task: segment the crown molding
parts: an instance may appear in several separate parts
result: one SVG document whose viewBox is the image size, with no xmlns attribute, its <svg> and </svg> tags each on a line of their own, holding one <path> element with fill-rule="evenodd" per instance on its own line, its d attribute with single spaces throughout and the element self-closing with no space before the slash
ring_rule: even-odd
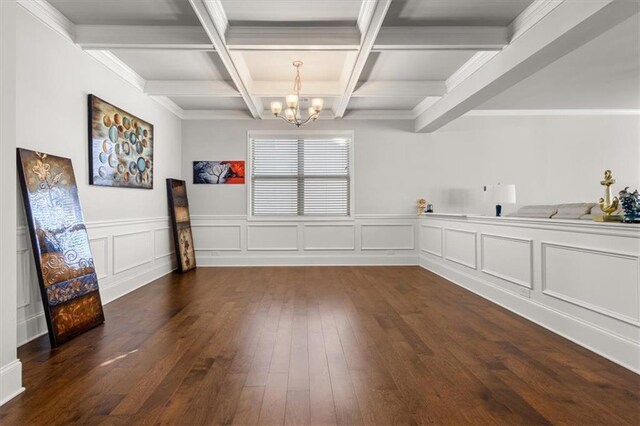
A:
<svg viewBox="0 0 640 426">
<path fill-rule="evenodd" d="M 508 27 L 508 33 L 510 37 L 510 42 L 514 41 L 544 18 L 546 15 L 566 0 L 536 0 L 531 4 L 510 23 Z"/>
<path fill-rule="evenodd" d="M 94 58 L 120 77 L 141 91 L 144 91 L 144 89 L 146 82 L 143 78 L 122 61 L 109 51 L 97 50 L 85 51 L 86 53 Z"/>
<path fill-rule="evenodd" d="M 150 96 L 150 98 L 178 117 L 178 118 L 183 119 L 184 117 L 184 110 L 169 98 L 165 96 Z"/>
<path fill-rule="evenodd" d="M 527 109 L 514 109 L 512 110 L 473 110 L 466 113 L 465 116 L 640 116 L 640 109 Z"/>
<path fill-rule="evenodd" d="M 17 0 L 17 3 L 46 25 L 68 40 L 74 42 L 76 33 L 75 26 L 70 20 L 45 0 Z"/>
</svg>

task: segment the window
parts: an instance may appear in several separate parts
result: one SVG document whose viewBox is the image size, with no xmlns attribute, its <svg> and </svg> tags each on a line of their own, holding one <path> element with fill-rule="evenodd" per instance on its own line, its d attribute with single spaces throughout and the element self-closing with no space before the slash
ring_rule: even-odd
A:
<svg viewBox="0 0 640 426">
<path fill-rule="evenodd" d="M 252 216 L 305 216 L 346 217 L 351 215 L 351 138 L 321 138 L 298 139 L 276 138 L 250 138 L 250 145 L 250 210 Z"/>
</svg>

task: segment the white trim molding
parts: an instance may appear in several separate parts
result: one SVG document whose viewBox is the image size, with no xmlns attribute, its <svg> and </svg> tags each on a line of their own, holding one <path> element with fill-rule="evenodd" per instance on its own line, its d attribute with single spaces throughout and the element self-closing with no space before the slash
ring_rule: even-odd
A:
<svg viewBox="0 0 640 426">
<path fill-rule="evenodd" d="M 18 395 L 24 392 L 25 389 L 22 385 L 22 363 L 17 359 L 8 364 L 0 367 L 0 406 L 1 406 Z"/>
</svg>

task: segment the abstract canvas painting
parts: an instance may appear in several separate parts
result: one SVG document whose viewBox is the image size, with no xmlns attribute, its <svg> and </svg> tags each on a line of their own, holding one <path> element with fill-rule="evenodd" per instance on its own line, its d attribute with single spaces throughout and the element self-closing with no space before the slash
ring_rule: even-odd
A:
<svg viewBox="0 0 640 426">
<path fill-rule="evenodd" d="M 153 154 L 154 140 L 153 125 L 93 95 L 89 95 L 88 99 L 89 121 L 89 148 L 90 184 L 95 185 L 149 189 L 153 189 Z"/>
<path fill-rule="evenodd" d="M 193 184 L 245 184 L 245 161 L 193 161 Z"/>
<path fill-rule="evenodd" d="M 84 221 L 71 160 L 64 158 L 19 148 L 17 152 L 18 156 L 18 170 L 39 283 L 51 345 L 54 347 L 104 322 L 104 318 L 96 274 L 87 232 Z"/>
<path fill-rule="evenodd" d="M 195 256 L 190 220 L 189 208 L 186 190 L 186 182 L 181 180 L 168 178 L 167 183 L 168 201 L 173 231 L 174 241 L 178 263 L 179 272 L 185 272 L 196 267 Z"/>
</svg>

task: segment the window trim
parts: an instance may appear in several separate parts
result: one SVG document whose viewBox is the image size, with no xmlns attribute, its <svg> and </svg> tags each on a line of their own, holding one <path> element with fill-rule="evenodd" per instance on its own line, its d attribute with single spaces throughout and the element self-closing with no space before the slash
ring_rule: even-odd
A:
<svg viewBox="0 0 640 426">
<path fill-rule="evenodd" d="M 354 190 L 355 186 L 354 149 L 355 138 L 354 131 L 325 131 L 303 130 L 269 131 L 250 131 L 247 132 L 247 169 L 245 181 L 247 186 L 247 199 L 246 204 L 248 221 L 285 222 L 351 222 L 355 221 L 355 195 Z M 350 195 L 348 216 L 256 216 L 252 215 L 252 181 L 251 177 L 252 169 L 252 147 L 251 140 L 258 138 L 271 138 L 302 139 L 311 138 L 344 138 L 349 139 L 349 185 Z"/>
</svg>

